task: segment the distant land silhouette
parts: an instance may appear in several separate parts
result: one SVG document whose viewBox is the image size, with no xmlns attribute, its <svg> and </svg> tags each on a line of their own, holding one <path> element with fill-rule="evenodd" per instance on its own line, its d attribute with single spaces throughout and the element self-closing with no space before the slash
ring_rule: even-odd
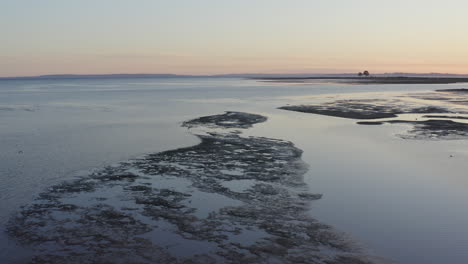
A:
<svg viewBox="0 0 468 264">
<path fill-rule="evenodd" d="M 265 74 L 259 73 L 243 73 L 238 74 L 229 74 L 207 75 L 189 75 L 167 74 L 59 74 L 51 75 L 29 76 L 7 77 L 0 77 L 0 80 L 26 80 L 49 79 L 100 79 L 123 78 L 205 78 L 209 77 L 214 78 L 290 78 L 353 78 L 357 77 L 357 73 L 329 74 L 309 74 L 305 73 L 299 74 L 273 74 L 269 73 Z M 468 74 L 431 73 L 392 73 L 372 74 L 372 77 L 413 77 L 436 78 L 468 78 Z"/>
</svg>

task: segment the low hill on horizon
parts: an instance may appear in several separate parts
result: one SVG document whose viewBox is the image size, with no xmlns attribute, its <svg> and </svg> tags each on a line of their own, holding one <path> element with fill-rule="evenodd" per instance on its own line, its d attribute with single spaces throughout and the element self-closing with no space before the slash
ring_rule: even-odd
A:
<svg viewBox="0 0 468 264">
<path fill-rule="evenodd" d="M 308 73 L 295 74 L 249 73 L 240 73 L 238 74 L 227 74 L 205 75 L 190 75 L 168 74 L 54 74 L 50 75 L 28 76 L 6 77 L 0 77 L 0 80 L 25 80 L 48 79 L 99 79 L 122 78 L 306 78 L 310 77 L 319 78 L 356 77 L 358 73 L 326 74 L 313 74 L 315 73 L 307 74 Z M 397 72 L 395 73 L 386 73 L 370 74 L 374 77 L 422 77 L 429 78 L 427 77 L 438 78 L 442 77 L 447 78 L 468 78 L 468 74 L 433 73 L 402 73 Z"/>
</svg>

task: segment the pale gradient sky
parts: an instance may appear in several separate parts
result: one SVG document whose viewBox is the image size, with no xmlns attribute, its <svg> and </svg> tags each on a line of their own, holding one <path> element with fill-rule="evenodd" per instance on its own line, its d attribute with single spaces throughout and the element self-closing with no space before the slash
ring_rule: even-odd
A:
<svg viewBox="0 0 468 264">
<path fill-rule="evenodd" d="M 375 72 L 435 72 L 468 73 L 468 0 L 228 0 L 0 0 L 0 76 L 16 76 L 50 74 L 152 73 L 205 74 L 234 73 L 297 73 L 354 72 L 365 69 Z"/>
</svg>

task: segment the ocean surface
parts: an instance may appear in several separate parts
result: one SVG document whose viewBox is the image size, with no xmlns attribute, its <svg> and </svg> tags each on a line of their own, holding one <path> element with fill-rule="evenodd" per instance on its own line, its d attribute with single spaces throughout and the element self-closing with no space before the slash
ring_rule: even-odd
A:
<svg viewBox="0 0 468 264">
<path fill-rule="evenodd" d="M 255 126 L 247 134 L 289 140 L 304 151 L 303 160 L 310 165 L 306 180 L 312 192 L 323 194 L 323 198 L 312 203 L 309 214 L 347 234 L 371 254 L 405 264 L 422 263 L 468 263 L 468 161 L 468 140 L 407 140 L 396 137 L 396 133 L 405 130 L 406 126 L 357 126 L 354 120 L 285 111 L 276 108 L 288 104 L 305 103 L 312 99 L 335 100 L 345 94 L 365 95 L 370 94 L 401 93 L 449 88 L 466 88 L 467 84 L 443 85 L 362 85 L 269 83 L 235 78 L 152 78 L 128 79 L 15 80 L 0 80 L 0 263 L 10 263 L 21 251 L 3 232 L 6 221 L 22 206 L 29 203 L 42 191 L 55 184 L 85 174 L 90 170 L 151 153 L 198 144 L 198 139 L 179 126 L 183 121 L 205 115 L 219 114 L 225 111 L 239 111 L 262 114 L 270 118 L 267 122 Z"/>
</svg>

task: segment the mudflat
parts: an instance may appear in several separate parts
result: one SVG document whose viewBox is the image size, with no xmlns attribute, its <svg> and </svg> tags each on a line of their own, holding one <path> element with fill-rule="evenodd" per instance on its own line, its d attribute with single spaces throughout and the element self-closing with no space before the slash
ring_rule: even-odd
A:
<svg viewBox="0 0 468 264">
<path fill-rule="evenodd" d="M 358 99 L 354 100 L 336 100 L 336 101 L 319 104 L 288 106 L 279 107 L 279 109 L 301 112 L 308 113 L 312 113 L 331 116 L 355 119 L 374 119 L 395 117 L 399 114 L 422 113 L 426 114 L 433 113 L 451 113 L 449 110 L 435 106 L 421 106 L 413 107 L 400 102 L 396 100 L 391 101 L 387 100 L 371 99 Z"/>
<path fill-rule="evenodd" d="M 264 116 L 238 112 L 228 112 L 224 114 L 202 117 L 185 122 L 182 126 L 202 128 L 204 132 L 196 135 L 202 142 L 196 146 L 156 153 L 101 169 L 73 181 L 53 186 L 39 196 L 34 203 L 27 205 L 9 222 L 8 231 L 11 237 L 33 249 L 32 263 L 299 263 L 356 264 L 377 263 L 365 256 L 343 235 L 334 231 L 331 227 L 314 219 L 307 213 L 310 202 L 321 198 L 320 194 L 310 193 L 303 178 L 308 166 L 301 159 L 302 151 L 287 141 L 261 137 L 242 137 L 239 130 L 267 120 Z"/>
<path fill-rule="evenodd" d="M 443 84 L 464 83 L 468 83 L 468 78 L 437 77 L 280 77 L 276 78 L 254 78 L 262 81 L 272 82 L 291 83 L 303 83 L 316 82 L 316 81 L 333 83 L 354 84 Z"/>
<path fill-rule="evenodd" d="M 368 120 L 366 121 L 358 121 L 357 124 L 362 125 L 405 124 L 413 126 L 404 134 L 399 134 L 400 137 L 407 139 L 461 139 L 468 138 L 468 99 L 468 95 L 464 89 L 450 89 L 424 93 L 403 94 L 396 96 L 389 96 L 381 98 L 344 99 L 327 102 L 297 105 L 291 105 L 279 107 L 279 109 L 352 119 Z"/>
</svg>

